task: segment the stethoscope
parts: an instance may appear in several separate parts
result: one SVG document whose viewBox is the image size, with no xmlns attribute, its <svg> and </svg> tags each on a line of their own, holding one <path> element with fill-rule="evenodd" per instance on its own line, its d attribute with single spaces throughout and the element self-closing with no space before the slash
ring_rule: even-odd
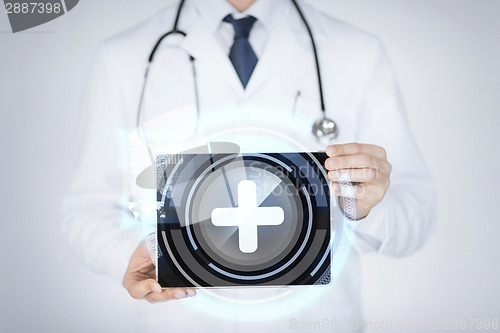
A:
<svg viewBox="0 0 500 333">
<path fill-rule="evenodd" d="M 338 128 L 335 122 L 326 116 L 326 112 L 324 98 L 320 68 L 317 50 L 315 40 L 309 25 L 302 11 L 296 1 L 297 0 L 291 0 L 300 16 L 306 28 L 311 41 L 315 61 L 320 101 L 322 117 L 313 123 L 312 130 L 312 134 L 318 139 L 326 139 L 330 140 L 336 138 L 338 134 Z M 179 4 L 173 28 L 159 38 L 151 52 L 149 57 L 144 80 L 139 101 L 136 124 L 139 128 L 143 101 L 148 79 L 148 75 L 156 53 L 160 45 L 164 39 L 171 35 L 178 34 L 185 38 L 187 34 L 183 31 L 178 29 L 178 25 L 180 17 L 185 0 L 181 0 Z M 192 69 L 194 85 L 194 90 L 196 105 L 197 116 L 199 120 L 200 109 L 196 69 L 194 62 L 195 60 L 194 56 L 189 55 L 189 59 L 192 65 Z"/>
</svg>

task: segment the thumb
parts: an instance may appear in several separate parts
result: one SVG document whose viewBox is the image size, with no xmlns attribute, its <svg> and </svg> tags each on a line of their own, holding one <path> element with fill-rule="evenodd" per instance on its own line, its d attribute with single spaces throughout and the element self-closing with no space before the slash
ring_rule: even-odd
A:
<svg viewBox="0 0 500 333">
<path fill-rule="evenodd" d="M 160 293 L 162 292 L 162 288 L 161 287 L 157 281 L 153 279 L 148 279 L 146 280 L 138 281 L 132 284 L 128 289 L 128 291 L 132 298 L 137 299 L 141 299 L 143 298 L 147 295 L 152 292 L 156 293 Z"/>
</svg>

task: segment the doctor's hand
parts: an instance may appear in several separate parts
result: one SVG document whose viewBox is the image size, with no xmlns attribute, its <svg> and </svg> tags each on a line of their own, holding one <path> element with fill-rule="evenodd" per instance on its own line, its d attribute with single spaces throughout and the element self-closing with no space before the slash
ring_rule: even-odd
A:
<svg viewBox="0 0 500 333">
<path fill-rule="evenodd" d="M 367 216 L 371 209 L 377 205 L 383 198 L 390 184 L 390 175 L 392 168 L 387 159 L 385 149 L 374 145 L 354 143 L 347 143 L 349 144 L 333 145 L 326 147 L 326 152 L 329 157 L 325 162 L 326 169 L 329 170 L 328 177 L 333 183 L 333 191 L 342 198 L 341 187 L 339 184 L 340 177 L 347 177 L 353 184 L 356 202 L 356 219 L 361 219 Z"/>
<path fill-rule="evenodd" d="M 138 247 L 132 255 L 127 269 L 123 279 L 123 285 L 134 299 L 144 299 L 151 303 L 171 300 L 194 296 L 196 293 L 195 289 L 190 288 L 186 289 L 178 288 L 173 288 L 162 290 L 161 286 L 156 280 L 155 265 L 151 259 L 145 242 L 143 241 Z"/>
</svg>

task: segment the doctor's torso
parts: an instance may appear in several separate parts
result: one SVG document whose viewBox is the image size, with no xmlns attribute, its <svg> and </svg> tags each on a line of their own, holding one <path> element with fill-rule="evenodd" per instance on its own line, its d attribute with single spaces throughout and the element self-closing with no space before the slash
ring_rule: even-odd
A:
<svg viewBox="0 0 500 333">
<path fill-rule="evenodd" d="M 314 57 L 310 39 L 297 13 L 288 1 L 279 0 L 279 11 L 275 16 L 276 20 L 259 55 L 257 64 L 247 86 L 244 90 L 229 58 L 204 20 L 196 1 L 186 1 L 178 27 L 187 33 L 185 37 L 177 35 L 168 38 L 160 45 L 150 69 L 141 112 L 141 123 L 158 123 L 158 118 L 165 122 L 158 128 L 174 141 L 181 136 L 194 131 L 198 124 L 223 110 L 227 117 L 220 118 L 220 126 L 231 128 L 240 118 L 260 121 L 269 116 L 282 120 L 278 125 L 284 130 L 294 122 L 302 124 L 302 128 L 295 139 L 304 143 L 309 151 L 325 149 L 325 144 L 314 140 L 311 130 L 313 122 L 322 117 Z M 378 42 L 374 37 L 362 33 L 315 10 L 309 6 L 303 6 L 317 43 L 325 96 L 326 112 L 339 126 L 340 131 L 335 143 L 356 141 L 359 121 L 357 114 L 367 82 L 366 72 Z M 108 83 L 113 83 L 113 114 L 121 116 L 121 126 L 130 129 L 135 127 L 139 101 L 148 57 L 158 38 L 171 29 L 177 8 L 174 4 L 144 23 L 103 43 L 100 50 L 103 55 Z M 359 271 L 356 253 L 335 286 L 326 288 L 324 297 L 312 307 L 277 321 L 248 324 L 235 322 L 230 330 L 251 331 L 256 328 L 274 327 L 274 331 L 288 331 L 292 320 L 300 321 L 345 320 L 358 319 L 361 314 L 359 299 Z M 203 327 L 208 330 L 212 322 L 216 327 L 218 320 L 193 312 L 186 301 L 152 306 L 141 304 L 143 327 L 153 330 L 164 321 L 160 320 L 166 312 L 177 318 L 170 321 L 176 330 Z M 199 321 L 190 321 L 190 315 L 198 315 Z M 199 102 L 199 120 L 195 105 Z M 160 146 L 155 153 L 160 153 Z"/>
<path fill-rule="evenodd" d="M 173 35 L 162 42 L 150 67 L 141 114 L 141 123 L 159 117 L 169 119 L 169 125 L 188 129 L 197 125 L 189 118 L 179 117 L 179 110 L 193 105 L 190 112 L 196 112 L 194 105 L 198 102 L 201 121 L 212 113 L 233 108 L 236 116 L 252 117 L 253 110 L 265 109 L 269 113 L 281 114 L 283 128 L 295 118 L 308 123 L 303 135 L 307 139 L 312 139 L 311 129 L 313 122 L 322 117 L 314 57 L 310 39 L 298 15 L 288 2 L 283 0 L 272 29 L 268 34 L 267 39 L 246 89 L 241 84 L 228 56 L 220 45 L 193 1 L 186 1 L 178 27 L 188 36 Z M 340 132 L 336 142 L 350 142 L 356 139 L 357 112 L 366 78 L 365 67 L 376 40 L 334 20 L 308 7 L 304 7 L 318 46 L 318 52 L 325 97 L 326 114 L 338 124 Z M 176 10 L 175 5 L 163 11 L 147 22 L 104 43 L 113 79 L 119 82 L 120 112 L 125 119 L 124 124 L 134 127 L 148 57 L 159 36 L 170 30 Z M 320 149 L 324 143 L 310 149 Z M 255 117 L 260 117 L 259 113 L 255 111 Z"/>
</svg>

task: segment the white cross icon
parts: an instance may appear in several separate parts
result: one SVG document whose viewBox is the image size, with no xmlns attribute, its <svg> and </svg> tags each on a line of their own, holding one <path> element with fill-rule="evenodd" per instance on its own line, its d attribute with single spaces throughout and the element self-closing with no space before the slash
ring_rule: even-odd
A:
<svg viewBox="0 0 500 333">
<path fill-rule="evenodd" d="M 284 210 L 280 207 L 257 207 L 257 194 L 255 181 L 245 180 L 238 183 L 238 207 L 224 208 L 217 208 L 212 211 L 211 218 L 213 225 L 218 226 L 237 226 L 239 234 L 239 247 L 242 252 L 247 253 L 252 253 L 256 251 L 258 247 L 258 237 L 257 226 L 278 225 L 283 224 L 284 218 Z"/>
</svg>

